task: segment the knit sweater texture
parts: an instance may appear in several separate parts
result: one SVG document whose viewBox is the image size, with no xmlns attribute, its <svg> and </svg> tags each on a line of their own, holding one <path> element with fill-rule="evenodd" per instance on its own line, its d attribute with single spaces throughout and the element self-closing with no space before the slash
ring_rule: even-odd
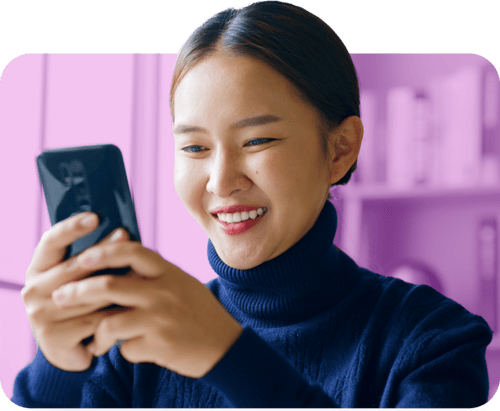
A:
<svg viewBox="0 0 500 411">
<path fill-rule="evenodd" d="M 200 379 L 187 378 L 151 363 L 132 364 L 124 360 L 117 345 L 103 356 L 94 359 L 91 368 L 82 372 L 67 372 L 52 366 L 38 349 L 33 361 L 17 374 L 12 402 L 24 407 L 100 407 L 186 407 L 243 407 L 247 408 L 302 407 L 429 407 L 476 407 L 488 402 L 488 382 L 485 351 L 493 333 L 486 322 L 428 286 L 414 285 L 361 268 L 347 255 L 334 246 L 333 241 L 337 227 L 337 212 L 328 200 L 314 225 L 304 237 L 282 254 L 251 269 L 239 270 L 228 266 L 219 257 L 212 243 L 208 240 L 208 259 L 218 277 L 206 284 L 227 310 L 244 328 L 241 336 L 212 370 Z"/>
</svg>

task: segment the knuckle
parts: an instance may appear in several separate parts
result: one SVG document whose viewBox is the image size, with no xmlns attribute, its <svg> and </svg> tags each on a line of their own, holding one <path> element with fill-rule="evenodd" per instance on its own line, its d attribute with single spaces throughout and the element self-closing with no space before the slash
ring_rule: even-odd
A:
<svg viewBox="0 0 500 411">
<path fill-rule="evenodd" d="M 33 304 L 29 306 L 28 306 L 26 310 L 28 318 L 29 318 L 30 322 L 37 324 L 43 324 L 44 322 L 47 318 L 47 309 L 44 305 L 40 304 Z"/>
<path fill-rule="evenodd" d="M 43 233 L 41 237 L 40 243 L 43 248 L 48 248 L 55 247 L 57 243 L 59 238 L 63 233 L 63 227 L 61 226 L 62 222 L 60 222 L 51 227 L 51 228 Z"/>
<path fill-rule="evenodd" d="M 40 242 L 41 243 L 45 244 L 43 245 L 49 244 L 51 243 L 54 236 L 54 227 L 44 232 L 41 237 Z"/>
<path fill-rule="evenodd" d="M 25 285 L 21 290 L 20 295 L 21 293 L 21 297 L 24 303 L 26 303 L 27 299 L 29 299 L 29 288 Z"/>
<path fill-rule="evenodd" d="M 40 291 L 39 288 L 40 287 L 35 284 L 31 283 L 27 283 L 21 290 L 21 296 L 23 300 L 24 303 L 28 302 L 38 295 Z"/>
<path fill-rule="evenodd" d="M 101 321 L 101 326 L 104 332 L 112 332 L 115 328 L 115 323 L 111 317 L 107 317 Z"/>
<path fill-rule="evenodd" d="M 25 283 L 27 283 L 33 276 L 34 278 L 35 273 L 33 271 L 32 267 L 33 261 L 32 261 L 25 274 Z"/>
<path fill-rule="evenodd" d="M 105 290 L 112 290 L 116 283 L 116 279 L 115 276 L 111 275 L 103 275 L 100 280 L 101 280 L 101 288 Z"/>
</svg>

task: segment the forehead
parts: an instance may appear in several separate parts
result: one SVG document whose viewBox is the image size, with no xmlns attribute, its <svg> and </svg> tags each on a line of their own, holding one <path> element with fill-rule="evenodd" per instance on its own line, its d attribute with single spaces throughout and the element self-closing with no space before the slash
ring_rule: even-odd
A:
<svg viewBox="0 0 500 411">
<path fill-rule="evenodd" d="M 206 110 L 231 111 L 238 112 L 242 110 L 255 112 L 270 111 L 277 115 L 285 115 L 303 107 L 306 103 L 300 96 L 300 92 L 291 81 L 268 64 L 255 58 L 243 56 L 234 57 L 221 54 L 205 57 L 187 72 L 176 90 L 174 110 L 176 122 L 182 117 Z"/>
</svg>

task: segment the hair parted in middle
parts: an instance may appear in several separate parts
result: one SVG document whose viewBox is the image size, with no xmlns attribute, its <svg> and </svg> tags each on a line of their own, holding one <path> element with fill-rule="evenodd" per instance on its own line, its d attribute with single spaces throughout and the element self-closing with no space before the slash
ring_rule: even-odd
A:
<svg viewBox="0 0 500 411">
<path fill-rule="evenodd" d="M 300 7 L 288 3 L 276 1 L 261 1 L 239 9 L 230 8 L 218 13 L 208 20 L 193 33 L 180 50 L 174 70 L 170 93 L 170 107 L 172 119 L 174 120 L 175 91 L 186 73 L 198 62 L 207 57 L 221 52 L 230 56 L 248 56 L 264 61 L 292 82 L 305 102 L 314 108 L 320 115 L 319 133 L 325 166 L 331 165 L 328 147 L 332 143 L 337 147 L 337 141 L 329 142 L 329 133 L 337 128 L 343 120 L 351 116 L 360 116 L 360 96 L 358 79 L 352 59 L 343 43 L 333 30 L 318 17 Z M 347 184 L 357 167 L 357 159 L 345 175 L 330 187 Z M 329 192 L 328 199 L 332 198 Z"/>
</svg>

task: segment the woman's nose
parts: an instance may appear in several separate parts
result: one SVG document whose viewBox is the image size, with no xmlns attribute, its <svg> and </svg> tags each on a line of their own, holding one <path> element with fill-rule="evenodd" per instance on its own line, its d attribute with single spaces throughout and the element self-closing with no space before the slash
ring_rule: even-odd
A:
<svg viewBox="0 0 500 411">
<path fill-rule="evenodd" d="M 250 189 L 253 183 L 245 173 L 243 165 L 236 155 L 226 154 L 219 154 L 209 166 L 209 180 L 207 184 L 207 191 L 213 193 L 219 197 L 227 197 L 231 195 L 231 193 L 237 190 L 246 190 Z"/>
</svg>

